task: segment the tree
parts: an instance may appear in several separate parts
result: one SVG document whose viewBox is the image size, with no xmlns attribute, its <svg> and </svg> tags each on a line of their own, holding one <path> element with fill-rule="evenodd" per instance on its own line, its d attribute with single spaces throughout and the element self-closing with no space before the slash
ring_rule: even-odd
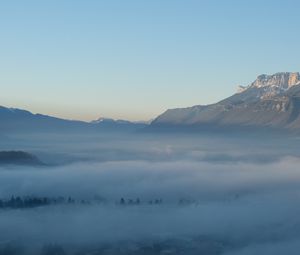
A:
<svg viewBox="0 0 300 255">
<path fill-rule="evenodd" d="M 125 205 L 125 199 L 123 198 L 121 198 L 120 203 L 121 205 Z"/>
<path fill-rule="evenodd" d="M 136 200 L 136 204 L 139 205 L 140 203 L 140 199 L 138 197 Z"/>
</svg>

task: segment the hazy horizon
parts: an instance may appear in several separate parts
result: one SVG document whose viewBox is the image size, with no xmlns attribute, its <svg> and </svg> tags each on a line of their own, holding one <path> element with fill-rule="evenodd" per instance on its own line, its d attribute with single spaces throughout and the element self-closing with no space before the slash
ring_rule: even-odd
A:
<svg viewBox="0 0 300 255">
<path fill-rule="evenodd" d="M 68 119 L 93 120 L 102 116 L 116 119 L 143 120 L 152 119 L 167 109 L 172 108 L 213 103 L 233 94 L 236 90 L 237 85 L 247 85 L 262 73 L 270 74 L 282 71 L 299 71 L 298 60 L 300 56 L 297 43 L 299 38 L 297 16 L 300 5 L 299 1 L 249 1 L 243 2 L 233 1 L 164 1 L 92 1 L 42 1 L 30 0 L 25 2 L 21 1 L 8 1 L 0 3 L 1 50 L 0 79 L 2 91 L 0 98 L 0 104 L 5 106 L 19 108 Z"/>
<path fill-rule="evenodd" d="M 197 105 L 208 105 L 216 103 L 224 99 L 233 95 L 237 92 L 238 86 L 247 86 L 253 82 L 254 80 L 253 78 L 252 81 L 247 83 L 248 84 L 240 84 L 235 87 L 235 91 L 231 94 L 217 100 L 218 101 L 209 102 L 205 104 L 200 104 L 176 106 L 169 108 L 163 110 L 154 115 L 150 118 L 146 119 L 141 118 L 141 119 L 121 117 L 105 116 L 100 114 L 99 116 L 91 119 L 89 118 L 76 118 L 76 114 L 73 119 L 72 117 L 72 113 L 71 111 L 67 112 L 67 115 L 61 115 L 58 113 L 52 113 L 42 112 L 41 110 L 37 109 L 35 111 L 27 108 L 19 108 L 13 105 L 9 106 L 10 105 L 0 105 L 1 106 L 12 109 L 19 109 L 28 111 L 34 114 L 38 114 L 47 115 L 58 118 L 69 120 L 76 120 L 80 121 L 89 122 L 101 119 L 127 120 L 134 122 L 149 122 L 153 120 L 160 115 L 169 109 L 182 108 L 191 107 Z M 90 116 L 91 115 L 89 111 L 83 112 L 82 110 L 82 114 L 86 116 Z M 268 75 L 272 75 L 281 72 L 276 72 L 272 74 L 266 74 Z M 265 74 L 267 73 L 262 73 L 256 76 L 257 77 L 260 75 Z M 41 105 L 43 106 L 39 109 L 43 109 L 45 105 Z"/>
</svg>

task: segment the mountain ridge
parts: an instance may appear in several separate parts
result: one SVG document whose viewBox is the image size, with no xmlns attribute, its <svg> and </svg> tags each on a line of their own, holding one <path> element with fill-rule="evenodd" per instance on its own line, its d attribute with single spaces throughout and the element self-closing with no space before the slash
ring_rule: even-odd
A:
<svg viewBox="0 0 300 255">
<path fill-rule="evenodd" d="M 80 132 L 93 131 L 133 131 L 137 129 L 143 128 L 146 124 L 140 123 L 136 123 L 124 120 L 104 119 L 100 119 L 103 121 L 94 121 L 88 122 L 77 120 L 72 120 L 64 119 L 47 115 L 39 114 L 40 113 L 34 114 L 29 111 L 16 108 L 8 108 L 0 105 L 0 132 L 17 132 L 21 131 L 32 132 L 40 132 L 47 131 L 56 132 L 57 130 L 62 131 L 76 131 Z"/>
<path fill-rule="evenodd" d="M 151 127 L 168 126 L 190 126 L 199 127 L 203 126 L 212 127 L 240 127 L 267 128 L 300 130 L 300 77 L 299 73 L 283 72 L 270 75 L 259 75 L 256 80 L 233 95 L 214 104 L 206 105 L 196 105 L 191 107 L 183 108 L 170 109 L 161 114 L 151 123 Z"/>
</svg>

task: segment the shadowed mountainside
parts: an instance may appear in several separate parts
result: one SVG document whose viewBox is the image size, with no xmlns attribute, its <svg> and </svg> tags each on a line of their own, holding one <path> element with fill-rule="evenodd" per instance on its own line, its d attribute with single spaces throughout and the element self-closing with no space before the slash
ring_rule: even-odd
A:
<svg viewBox="0 0 300 255">
<path fill-rule="evenodd" d="M 134 131 L 141 128 L 145 127 L 146 124 L 142 123 L 136 123 L 128 121 L 120 120 L 107 119 L 103 118 L 96 121 L 88 122 L 73 120 L 62 119 L 50 116 L 39 114 L 34 114 L 28 111 L 19 109 L 11 108 L 0 106 L 0 132 L 42 132 L 46 131 L 55 132 L 64 132 L 74 131 L 78 132 L 103 131 Z"/>
<path fill-rule="evenodd" d="M 38 166 L 45 165 L 44 163 L 40 161 L 37 157 L 29 153 L 21 151 L 0 151 L 0 165 L 23 165 Z"/>
</svg>

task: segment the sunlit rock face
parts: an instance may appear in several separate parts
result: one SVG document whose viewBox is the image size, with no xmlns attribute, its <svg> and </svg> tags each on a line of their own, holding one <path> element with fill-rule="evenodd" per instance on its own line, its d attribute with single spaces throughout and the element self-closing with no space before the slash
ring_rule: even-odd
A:
<svg viewBox="0 0 300 255">
<path fill-rule="evenodd" d="M 217 126 L 221 128 L 230 126 L 249 127 L 254 127 L 291 128 L 300 132 L 300 76 L 298 72 L 281 72 L 271 75 L 262 74 L 258 76 L 256 80 L 247 86 L 239 86 L 237 93 L 215 104 L 208 105 L 204 106 L 198 105 L 192 107 L 177 109 L 171 109 L 159 116 L 152 122 L 152 126 L 167 125 L 195 126 L 200 127 L 204 125 L 209 127 Z"/>
<path fill-rule="evenodd" d="M 258 76 L 256 80 L 254 82 L 247 86 L 243 86 L 239 85 L 237 89 L 237 93 L 241 93 L 246 91 L 246 90 L 250 89 L 254 90 L 257 89 L 257 97 L 262 98 L 266 98 L 274 96 L 283 93 L 292 87 L 300 84 L 300 74 L 297 72 L 282 72 L 271 75 L 269 75 L 263 74 Z"/>
<path fill-rule="evenodd" d="M 282 72 L 271 75 L 267 75 L 265 74 L 258 76 L 256 80 L 245 89 L 254 88 L 260 89 L 260 96 L 262 99 L 267 98 L 274 96 L 279 95 L 283 93 L 292 87 L 300 84 L 300 77 L 298 72 L 293 73 L 289 72 Z"/>
<path fill-rule="evenodd" d="M 252 87 L 258 87 L 256 88 L 272 86 L 273 87 L 279 87 L 282 89 L 287 89 L 291 87 L 300 83 L 299 78 L 299 73 L 297 72 L 293 73 L 289 72 L 281 72 L 271 75 L 269 75 L 263 74 L 257 77 L 257 79 L 249 86 Z"/>
</svg>

